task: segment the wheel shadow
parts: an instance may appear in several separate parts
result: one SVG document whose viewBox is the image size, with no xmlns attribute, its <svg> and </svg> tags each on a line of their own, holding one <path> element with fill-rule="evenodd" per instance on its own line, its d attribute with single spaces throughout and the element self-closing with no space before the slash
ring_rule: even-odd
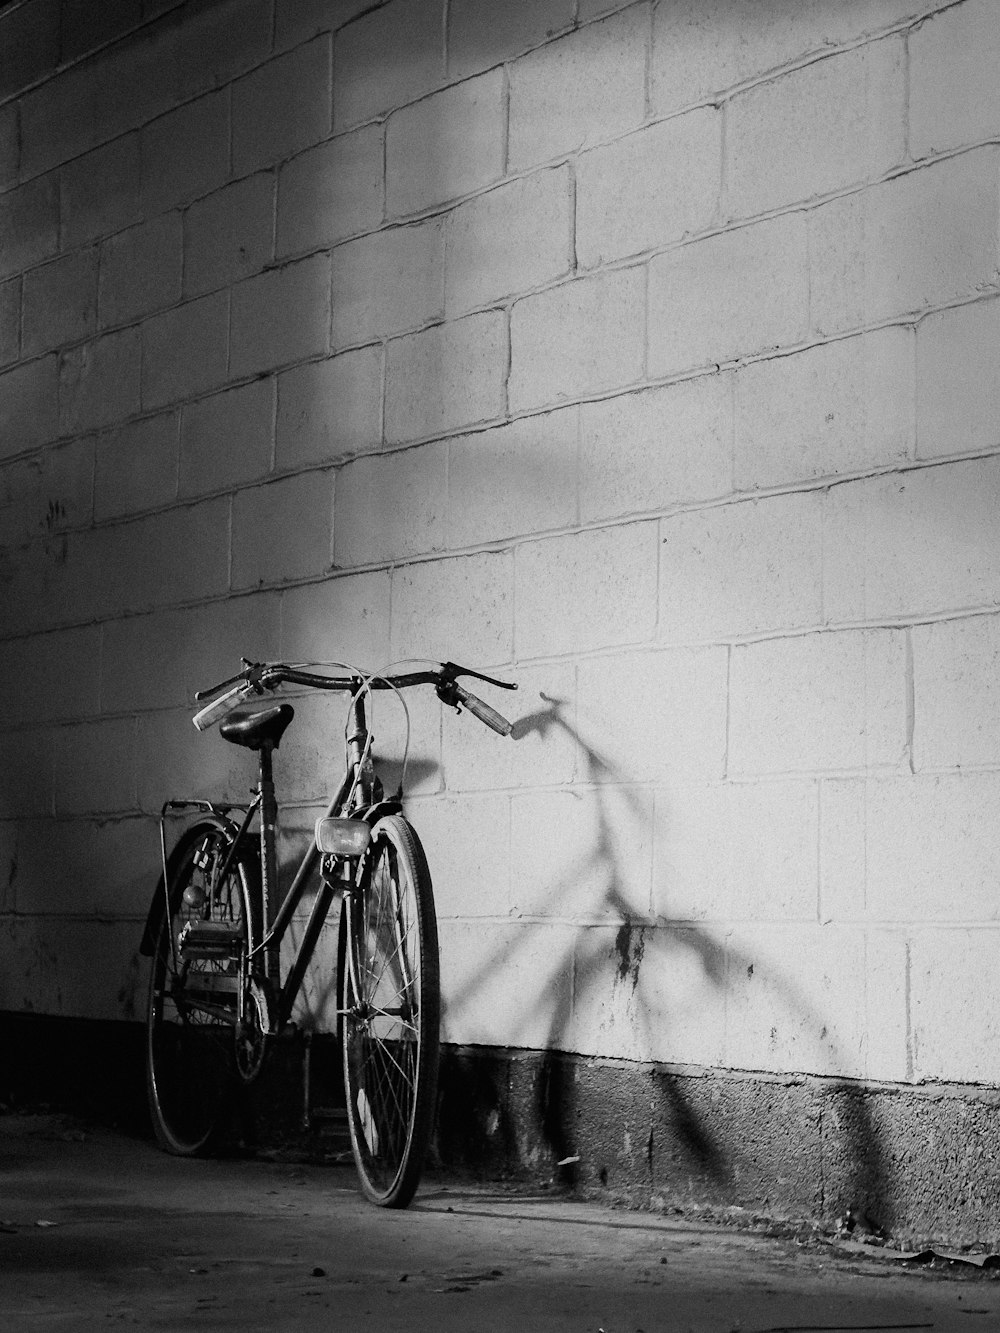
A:
<svg viewBox="0 0 1000 1333">
<path fill-rule="evenodd" d="M 850 1208 L 892 1228 L 891 1166 L 861 1087 L 838 1075 L 730 1069 L 701 1060 L 657 1058 L 672 1023 L 717 1022 L 733 980 L 741 974 L 766 990 L 789 1022 L 821 1043 L 821 1059 L 835 1070 L 846 1065 L 846 1052 L 830 1037 L 822 1013 L 785 974 L 696 922 L 663 920 L 630 892 L 622 850 L 621 822 L 650 831 L 651 811 L 627 776 L 583 737 L 567 718 L 565 703 L 543 696 L 545 707 L 517 721 L 511 734 L 515 741 L 564 733 L 573 739 L 584 764 L 579 780 L 593 797 L 587 846 L 547 888 L 546 916 L 571 921 L 579 882 L 600 886 L 588 908 L 589 924 L 572 926 L 566 946 L 552 954 L 538 1004 L 548 1015 L 541 1051 L 506 1099 L 494 1086 L 498 1070 L 480 1069 L 467 1106 L 455 1108 L 469 1122 L 474 1102 L 494 1087 L 487 1117 L 496 1125 L 492 1136 L 508 1157 L 549 1165 L 560 1184 L 584 1188 L 621 1182 L 650 1197 L 700 1197 L 708 1202 L 779 1211 L 790 1187 L 811 1193 L 811 1209 L 829 1221 Z M 483 987 L 538 964 L 530 927 L 508 934 L 477 975 L 447 997 L 449 1010 L 457 1013 Z M 605 1027 L 604 1057 L 615 1061 L 590 1078 L 605 1112 L 597 1111 L 581 1086 L 581 1054 L 586 1056 L 595 1025 Z M 455 1126 L 445 1079 L 442 1128 L 445 1138 Z M 809 1149 L 793 1167 L 785 1159 L 804 1132 Z M 527 1114 L 534 1127 L 535 1143 L 520 1123 Z M 467 1075 L 476 1061 L 465 1059 Z"/>
</svg>

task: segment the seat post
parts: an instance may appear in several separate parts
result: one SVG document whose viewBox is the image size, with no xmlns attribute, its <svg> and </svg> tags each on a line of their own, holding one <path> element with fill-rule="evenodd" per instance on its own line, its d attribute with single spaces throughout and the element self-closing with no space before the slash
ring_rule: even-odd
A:
<svg viewBox="0 0 1000 1333">
<path fill-rule="evenodd" d="M 261 805 L 260 841 L 261 849 L 263 928 L 266 933 L 272 923 L 272 903 L 276 903 L 278 897 L 276 835 L 277 807 L 273 778 L 272 763 L 273 741 L 265 740 L 260 744 L 259 759 Z M 266 952 L 266 973 L 269 977 L 278 976 L 277 946 L 271 945 Z"/>
</svg>

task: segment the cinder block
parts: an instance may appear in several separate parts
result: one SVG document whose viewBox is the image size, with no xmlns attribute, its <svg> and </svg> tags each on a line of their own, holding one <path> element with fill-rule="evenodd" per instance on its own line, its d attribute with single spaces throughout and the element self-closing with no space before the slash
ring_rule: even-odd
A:
<svg viewBox="0 0 1000 1333">
<path fill-rule="evenodd" d="M 448 9 L 447 55 L 449 77 L 459 79 L 497 65 L 549 40 L 562 30 L 571 28 L 574 21 L 574 7 L 570 0 L 509 0 L 500 8 L 490 0 L 455 0 Z"/>
<path fill-rule="evenodd" d="M 808 327 L 808 283 L 806 224 L 801 214 L 790 214 L 697 241 L 654 258 L 649 264 L 649 374 L 661 376 L 799 342 Z"/>
<path fill-rule="evenodd" d="M 606 785 L 591 791 L 569 790 L 515 795 L 511 800 L 510 910 L 515 916 L 560 921 L 629 920 L 648 917 L 650 908 L 652 843 L 652 792 Z"/>
<path fill-rule="evenodd" d="M 215 730 L 199 735 L 190 722 L 196 707 L 143 715 L 131 723 L 136 732 L 137 801 L 139 809 L 156 816 L 167 799 L 205 799 L 223 801 L 245 802 L 254 783 L 254 758 L 246 751 L 223 741 Z M 206 680 L 206 686 L 215 680 Z"/>
<path fill-rule="evenodd" d="M 309 463 L 337 462 L 348 456 L 377 448 L 381 442 L 382 422 L 382 348 L 367 347 L 322 361 L 307 363 L 284 372 L 278 378 L 278 401 L 276 431 L 276 466 L 284 468 Z"/>
<path fill-rule="evenodd" d="M 20 101 L 22 133 L 21 171 L 25 177 L 34 177 L 84 153 L 102 138 L 112 137 L 125 126 L 102 123 L 101 112 L 112 109 L 106 98 L 101 97 L 98 81 L 112 75 L 112 71 L 102 68 L 98 76 L 95 61 L 88 66 L 72 67 L 24 94 Z"/>
<path fill-rule="evenodd" d="M 143 5 L 135 0 L 122 0 L 101 6 L 95 14 L 86 0 L 64 0 L 61 9 L 60 36 L 60 57 L 63 62 L 70 62 L 111 43 L 140 25 Z"/>
<path fill-rule="evenodd" d="M 118 234 L 103 243 L 100 252 L 100 321 L 102 327 L 126 323 L 175 303 L 181 295 L 182 247 L 181 213 L 173 212 Z"/>
<path fill-rule="evenodd" d="M 170 27 L 152 27 L 129 42 L 112 47 L 97 60 L 86 61 L 64 71 L 28 95 L 22 103 L 22 123 L 24 130 L 22 169 L 28 175 L 68 161 L 105 140 L 109 140 L 147 123 L 176 103 L 177 88 Z"/>
<path fill-rule="evenodd" d="M 18 823 L 12 820 L 0 821 L 0 863 L 10 866 L 17 862 Z M 13 884 L 8 874 L 5 881 L 0 878 L 0 915 L 8 919 L 8 925 L 16 909 L 16 876 Z"/>
<path fill-rule="evenodd" d="M 656 630 L 657 524 L 646 522 L 588 531 L 526 544 L 518 548 L 515 601 L 517 612 L 516 642 L 518 658 L 545 656 L 648 641 Z"/>
<path fill-rule="evenodd" d="M 0 984 L 0 1001 L 6 1010 L 16 1012 L 30 1008 L 37 1013 L 89 1019 L 140 1021 L 144 1013 L 142 974 L 136 962 L 136 911 L 133 907 L 132 919 L 115 921 L 31 915 L 11 921 L 4 929 L 4 974 Z M 145 866 L 146 900 L 139 912 L 148 909 L 148 885 L 155 882 L 155 866 Z M 47 959 L 46 967 L 34 966 L 38 956 Z"/>
<path fill-rule="evenodd" d="M 962 929 L 946 926 L 914 933 L 909 944 L 909 982 L 912 1023 L 913 1079 L 995 1084 L 1000 1078 L 1000 1026 L 997 1021 L 999 988 L 995 964 L 995 932 L 978 929 Z"/>
<path fill-rule="evenodd" d="M 1000 333 L 1000 301 L 995 299 L 929 315 L 917 325 L 916 348 L 917 376 L 917 456 L 928 458 L 995 448 L 1000 439 L 1000 374 L 990 348 Z"/>
<path fill-rule="evenodd" d="M 5 762 L 10 764 L 12 773 L 17 773 L 17 782 L 5 783 L 0 795 L 0 820 L 49 816 L 53 813 L 53 790 L 54 774 L 53 729 L 33 727 L 29 729 L 13 732 L 4 737 Z"/>
<path fill-rule="evenodd" d="M 0 668 L 7 679 L 18 682 L 16 689 L 10 691 L 5 720 L 15 726 L 25 723 L 40 724 L 54 720 L 94 716 L 99 710 L 101 655 L 101 631 L 99 627 L 87 627 L 0 641 Z M 72 663 L 72 670 L 67 669 L 66 663 Z"/>
<path fill-rule="evenodd" d="M 868 1074 L 868 1032 L 881 1024 L 880 1044 L 884 1047 L 887 1031 L 892 1031 L 898 1051 L 906 1050 L 905 986 L 900 986 L 893 1005 L 877 1012 L 866 1001 L 866 932 L 851 927 L 772 924 L 740 927 L 728 936 L 725 944 L 726 1036 L 723 1064 L 729 1067 L 863 1078 Z"/>
<path fill-rule="evenodd" d="M 495 677 L 517 685 L 516 694 L 473 679 L 465 681 L 467 687 L 515 725 L 509 739 L 492 735 L 471 715 L 445 713 L 443 728 L 444 771 L 447 789 L 453 792 L 486 791 L 548 787 L 569 783 L 577 777 L 576 691 L 574 666 L 568 663 L 552 663 L 538 667 L 499 667 Z M 453 647 L 463 665 L 480 666 L 465 652 L 460 640 Z M 587 772 L 580 768 L 583 781 Z"/>
<path fill-rule="evenodd" d="M 711 100 L 711 96 L 778 68 L 807 53 L 828 53 L 832 47 L 879 31 L 927 10 L 921 0 L 871 0 L 861 13 L 855 6 L 765 4 L 752 25 L 746 23 L 742 0 L 682 0 L 669 6 L 657 6 L 654 16 L 651 92 L 654 114 L 664 114 L 695 102 Z"/>
<path fill-rule="evenodd" d="M 509 167 L 518 170 L 618 136 L 643 124 L 646 108 L 646 69 L 649 41 L 649 8 L 638 4 L 626 12 L 571 33 L 518 60 L 510 66 Z"/>
<path fill-rule="evenodd" d="M 147 912 L 156 882 L 159 853 L 155 823 L 150 819 L 104 820 L 70 819 L 22 828 L 19 850 L 22 861 L 25 889 L 19 895 L 19 910 L 40 915 L 70 914 L 75 917 L 92 914 L 113 918 L 130 917 L 134 950 L 139 939 L 136 919 Z"/>
<path fill-rule="evenodd" d="M 729 773 L 733 776 L 794 772 L 818 773 L 900 766 L 905 762 L 907 741 L 906 668 L 905 635 L 898 631 L 876 630 L 814 634 L 737 646 L 731 650 L 730 690 Z"/>
<path fill-rule="evenodd" d="M 277 56 L 233 84 L 233 121 L 232 162 L 234 174 L 241 176 L 291 156 L 325 138 L 331 126 L 331 45 L 329 36 L 322 35 L 286 54 Z"/>
<path fill-rule="evenodd" d="M 448 486 L 448 448 L 443 442 L 382 457 L 369 455 L 349 463 L 337 472 L 334 532 L 334 564 L 338 568 L 403 559 L 444 549 Z"/>
<path fill-rule="evenodd" d="M 15 184 L 18 176 L 20 153 L 20 136 L 18 110 L 16 104 L 9 104 L 0 111 L 0 187 L 6 188 Z"/>
<path fill-rule="evenodd" d="M 392 572 L 391 655 L 393 661 L 417 657 L 439 661 L 454 660 L 483 669 L 510 661 L 512 655 L 513 615 L 513 560 L 510 552 L 495 552 L 445 559 L 399 567 Z"/>
<path fill-rule="evenodd" d="M 94 468 L 94 442 L 92 438 L 84 438 L 16 460 L 0 471 L 0 528 L 9 549 L 39 536 L 51 537 L 66 530 L 91 524 L 93 514 Z"/>
<path fill-rule="evenodd" d="M 94 487 L 94 516 L 97 521 L 125 516 L 167 504 L 178 495 L 179 413 L 174 411 L 132 422 L 100 436 L 97 441 Z"/>
<path fill-rule="evenodd" d="M 740 503 L 675 515 L 662 521 L 659 636 L 670 642 L 712 641 L 735 636 L 820 625 L 823 613 L 823 496 L 815 492 Z"/>
<path fill-rule="evenodd" d="M 680 780 L 713 781 L 724 777 L 726 756 L 727 648 L 721 647 L 634 653 L 580 662 L 578 669 L 578 718 L 576 724 L 582 764 L 578 780 L 593 783 L 675 782 Z"/>
<path fill-rule="evenodd" d="M 452 549 L 570 526 L 577 522 L 576 486 L 579 409 L 573 407 L 508 423 L 493 430 L 453 440 L 449 448 L 447 486 L 447 543 Z"/>
<path fill-rule="evenodd" d="M 23 282 L 22 339 L 24 356 L 30 356 L 89 337 L 95 332 L 97 320 L 98 276 L 98 252 L 96 247 L 73 252 L 26 273 Z"/>
<path fill-rule="evenodd" d="M 507 796 L 490 794 L 482 796 L 465 796 L 458 800 L 443 797 L 418 800 L 407 804 L 431 868 L 437 920 L 503 917 L 508 914 L 510 863 L 510 802 Z"/>
<path fill-rule="evenodd" d="M 106 334 L 63 354 L 60 365 L 59 400 L 60 429 L 66 433 L 76 433 L 116 423 L 140 409 L 141 338 L 138 328 L 129 328 L 116 333 Z"/>
<path fill-rule="evenodd" d="M 527 291 L 568 274 L 572 261 L 572 185 L 568 167 L 543 170 L 527 177 L 510 181 L 460 206 L 449 216 L 445 256 L 445 308 L 450 315 L 502 300 L 516 293 Z"/>
<path fill-rule="evenodd" d="M 15 274 L 56 254 L 59 242 L 59 200 L 58 179 L 54 174 L 37 178 L 0 196 L 0 276 Z"/>
<path fill-rule="evenodd" d="M 276 49 L 283 49 L 298 45 L 319 33 L 339 29 L 369 7 L 368 0 L 338 0 L 332 7 L 328 0 L 277 0 L 274 19 L 274 43 Z"/>
<path fill-rule="evenodd" d="M 443 314 L 443 229 L 439 219 L 418 224 L 390 229 L 340 245 L 332 254 L 332 337 L 335 350 L 382 338 L 424 325 Z"/>
<path fill-rule="evenodd" d="M 706 929 L 643 928 L 630 924 L 578 929 L 574 958 L 575 983 L 572 1021 L 564 1048 L 610 1058 L 660 1063 L 721 1066 L 725 1032 L 725 992 L 715 968 L 723 950 L 716 938 Z"/>
<path fill-rule="evenodd" d="M 20 358 L 22 281 L 19 277 L 0 283 L 0 366 L 5 366 Z"/>
<path fill-rule="evenodd" d="M 233 588 L 253 588 L 264 584 L 325 574 L 330 568 L 333 510 L 333 472 L 313 472 L 273 482 L 267 485 L 239 491 L 233 500 L 232 584 Z"/>
<path fill-rule="evenodd" d="M 55 811 L 57 815 L 115 814 L 136 808 L 136 723 L 133 718 L 82 723 L 58 728 L 54 733 L 55 775 Z"/>
<path fill-rule="evenodd" d="M 277 660 L 279 640 L 279 597 L 272 593 L 233 598 L 207 606 L 111 620 L 103 626 L 101 704 L 103 713 L 161 709 L 187 703 L 192 717 L 196 709 L 194 693 L 232 675 L 239 669 L 241 655 L 257 661 Z"/>
<path fill-rule="evenodd" d="M 383 220 L 384 193 L 383 134 L 381 126 L 368 126 L 340 136 L 298 155 L 282 167 L 278 179 L 277 230 L 277 254 L 282 256 L 328 246 L 351 236 L 376 229 Z"/>
<path fill-rule="evenodd" d="M 181 203 L 209 193 L 225 183 L 230 173 L 230 95 L 228 89 L 210 93 L 167 114 L 143 127 L 141 139 L 141 194 L 143 210 L 147 217 L 163 212 Z"/>
<path fill-rule="evenodd" d="M 733 431 L 732 376 L 711 375 L 677 384 L 581 405 L 580 508 L 583 522 L 671 508 L 678 504 L 721 497 L 732 490 Z"/>
<path fill-rule="evenodd" d="M 440 931 L 442 997 L 443 1005 L 442 1040 L 452 1043 L 532 1049 L 566 1049 L 572 1000 L 573 955 L 577 930 L 568 925 L 491 923 L 488 929 L 476 922 L 444 921 Z"/>
<path fill-rule="evenodd" d="M 38 79 L 54 70 L 59 58 L 59 35 L 60 7 L 56 0 L 42 0 L 42 2 L 6 10 L 0 17 L 0 44 L 4 57 L 0 71 L 0 96 L 6 97 L 21 90 Z"/>
<path fill-rule="evenodd" d="M 376 669 L 389 661 L 389 604 L 390 576 L 386 570 L 334 578 L 285 590 L 281 599 L 281 654 L 283 661 L 341 662 L 367 670 Z"/>
<path fill-rule="evenodd" d="M 818 921 L 822 924 L 865 920 L 867 912 L 866 837 L 866 804 L 867 778 L 824 779 L 819 785 L 820 795 L 820 886 Z"/>
<path fill-rule="evenodd" d="M 995 221 L 999 155 L 996 147 L 987 147 L 926 167 L 821 206 L 810 214 L 811 323 L 816 332 L 828 333 L 915 312 L 963 297 L 971 297 L 996 280 L 997 260 Z"/>
<path fill-rule="evenodd" d="M 60 172 L 60 244 L 65 250 L 117 231 L 139 220 L 140 212 L 140 135 L 133 133 L 102 146 L 67 164 Z"/>
<path fill-rule="evenodd" d="M 1000 131 L 1000 95 L 994 75 L 1000 55 L 1000 37 L 994 7 L 986 0 L 976 0 L 932 17 L 909 35 L 910 71 L 910 143 L 912 155 L 916 157 L 995 137 Z"/>
<path fill-rule="evenodd" d="M 260 64 L 270 55 L 272 43 L 273 7 L 269 0 L 224 0 L 185 14 L 182 21 L 176 25 L 174 44 L 179 100 L 228 83 L 236 76 Z"/>
<path fill-rule="evenodd" d="M 913 458 L 915 443 L 915 344 L 912 330 L 892 328 L 812 348 L 798 354 L 745 365 L 736 372 L 735 484 L 739 491 L 858 472 Z"/>
<path fill-rule="evenodd" d="M 996 922 L 1000 914 L 994 889 L 1000 861 L 990 817 L 1000 791 L 1000 774 L 984 772 L 934 776 L 913 776 L 832 783 L 824 790 L 821 853 L 824 870 L 824 915 L 837 920 L 865 920 L 904 925 L 916 922 Z"/>
<path fill-rule="evenodd" d="M 267 378 L 185 405 L 181 420 L 178 493 L 182 496 L 192 496 L 235 487 L 265 476 L 271 469 L 273 446 L 275 404 L 275 380 Z"/>
<path fill-rule="evenodd" d="M 40 360 L 30 361 L 0 376 L 0 442 L 0 456 L 10 459 L 26 449 L 34 449 L 54 439 L 59 431 L 59 363 L 55 356 L 43 356 Z"/>
<path fill-rule="evenodd" d="M 502 418 L 506 408 L 507 330 L 505 317 L 497 311 L 470 316 L 390 342 L 387 353 L 384 427 L 386 443 L 401 443 Z"/>
<path fill-rule="evenodd" d="M 143 356 L 142 361 L 142 402 L 145 409 L 160 407 L 172 402 L 192 397 L 218 387 L 226 381 L 228 370 L 229 316 L 229 292 L 223 291 L 190 302 L 147 319 L 141 327 Z"/>
<path fill-rule="evenodd" d="M 696 785 L 681 780 L 657 791 L 653 875 L 653 910 L 664 921 L 815 921 L 817 913 L 819 812 L 818 788 L 815 782 L 732 783 Z"/>
<path fill-rule="evenodd" d="M 511 349 L 510 404 L 514 412 L 636 383 L 644 375 L 644 270 L 637 268 L 582 278 L 516 302 L 511 311 Z"/>
<path fill-rule="evenodd" d="M 234 183 L 191 205 L 184 213 L 184 291 L 186 296 L 198 295 L 233 283 L 260 271 L 272 259 L 274 223 L 274 176 L 270 173 L 262 173 Z"/>
<path fill-rule="evenodd" d="M 75 554 L 79 544 L 79 534 L 58 534 L 54 540 L 37 540 L 19 550 L 17 562 L 9 562 L 6 577 L 4 616 L 4 630 L 9 635 L 36 633 L 69 623 L 77 623 L 88 618 L 73 606 L 72 592 L 67 596 L 67 560 L 71 552 Z"/>
<path fill-rule="evenodd" d="M 919 769 L 995 765 L 1000 761 L 1000 679 L 996 668 L 1000 657 L 1000 621 L 995 613 L 970 619 L 915 626 L 912 631 L 914 691 L 914 763 Z"/>
<path fill-rule="evenodd" d="M 883 619 L 996 604 L 1000 599 L 1000 553 L 993 538 L 997 506 L 1000 501 L 1000 458 L 961 462 L 853 483 L 829 491 L 825 521 L 825 613 L 829 621 Z"/>
<path fill-rule="evenodd" d="M 499 179 L 504 173 L 506 126 L 505 88 L 503 70 L 497 69 L 449 88 L 393 113 L 386 124 L 386 208 L 389 216 L 405 216 L 480 190 Z"/>
<path fill-rule="evenodd" d="M 738 95 L 726 104 L 726 212 L 734 218 L 753 215 L 879 177 L 904 159 L 906 124 L 906 63 L 903 37 L 893 37 L 814 63 Z"/>
<path fill-rule="evenodd" d="M 219 595 L 228 588 L 229 562 L 229 499 L 223 498 L 169 511 L 97 531 L 92 544 L 98 549 L 88 561 L 85 557 L 76 576 L 79 584 L 77 595 L 83 606 L 92 598 L 97 613 L 139 611 Z M 96 572 L 97 588 L 89 587 L 90 565 Z"/>
<path fill-rule="evenodd" d="M 336 131 L 369 119 L 418 99 L 442 83 L 444 76 L 444 28 L 440 0 L 402 0 L 391 8 L 372 11 L 338 29 L 334 41 L 333 106 Z"/>
<path fill-rule="evenodd" d="M 328 351 L 330 306 L 329 261 L 325 255 L 319 255 L 249 279 L 233 289 L 232 304 L 230 368 L 233 375 L 258 373 L 309 357 L 324 354 Z"/>
<path fill-rule="evenodd" d="M 722 113 L 713 108 L 703 108 L 640 130 L 612 144 L 582 154 L 577 163 L 577 252 L 581 266 L 592 267 L 625 256 L 662 248 L 710 226 L 717 216 L 722 180 Z"/>
</svg>

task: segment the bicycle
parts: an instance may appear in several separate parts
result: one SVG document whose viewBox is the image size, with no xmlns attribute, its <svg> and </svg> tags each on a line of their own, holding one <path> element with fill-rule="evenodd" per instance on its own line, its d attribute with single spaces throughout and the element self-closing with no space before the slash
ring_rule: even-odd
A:
<svg viewBox="0 0 1000 1333">
<path fill-rule="evenodd" d="M 236 1090 L 258 1078 L 272 1038 L 289 1028 L 293 1006 L 332 905 L 340 898 L 337 956 L 337 1016 L 351 1149 L 364 1195 L 378 1206 L 405 1208 L 416 1190 L 434 1127 L 439 1044 L 440 993 L 437 930 L 429 868 L 418 836 L 402 811 L 410 723 L 402 690 L 429 683 L 446 705 L 467 710 L 502 736 L 511 733 L 511 723 L 458 682 L 468 676 L 508 690 L 517 686 L 448 662 L 433 670 L 367 674 L 338 663 L 350 675 L 330 676 L 285 663 L 255 663 L 243 658 L 243 671 L 194 697 L 210 701 L 192 719 L 200 732 L 219 722 L 222 738 L 258 754 L 259 782 L 246 805 L 197 800 L 169 800 L 159 815 L 162 872 L 147 918 L 139 950 L 152 958 L 147 1015 L 146 1084 L 152 1122 L 159 1145 L 175 1155 L 198 1155 L 221 1145 Z M 276 795 L 271 759 L 295 713 L 289 702 L 247 711 L 239 706 L 283 685 L 350 693 L 345 772 L 281 902 L 277 906 Z M 368 704 L 374 690 L 394 690 L 408 719 L 399 789 L 387 799 L 373 759 Z M 279 948 L 307 888 L 314 886 L 318 864 L 320 883 L 300 941 L 282 978 Z M 166 819 L 179 812 L 200 812 L 167 856 Z"/>
</svg>

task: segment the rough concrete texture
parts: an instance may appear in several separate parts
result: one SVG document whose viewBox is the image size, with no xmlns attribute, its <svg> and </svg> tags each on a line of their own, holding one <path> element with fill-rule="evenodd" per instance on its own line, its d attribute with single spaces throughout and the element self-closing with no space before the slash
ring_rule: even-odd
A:
<svg viewBox="0 0 1000 1333">
<path fill-rule="evenodd" d="M 929 1328 L 945 1333 L 992 1327 L 1000 1316 L 1000 1288 L 989 1271 L 925 1267 L 915 1272 L 875 1251 L 837 1247 L 807 1231 L 782 1237 L 743 1233 L 685 1218 L 635 1214 L 568 1201 L 556 1190 L 485 1189 L 431 1177 L 405 1214 L 373 1209 L 356 1192 L 352 1167 L 309 1166 L 291 1160 L 193 1161 L 166 1157 L 150 1145 L 55 1115 L 0 1117 L 0 1166 L 5 1184 L 0 1219 L 0 1322 L 10 1330 L 83 1330 L 118 1323 L 149 1328 L 296 1330 L 335 1327 L 381 1330 L 497 1330 L 511 1328 L 635 1333 L 666 1328 L 696 1333 L 803 1328 Z"/>
<path fill-rule="evenodd" d="M 837 1080 L 780 1078 L 634 1066 L 536 1053 L 513 1059 L 501 1053 L 448 1049 L 444 1057 L 437 1148 L 443 1166 L 493 1176 L 511 1173 L 539 1180 L 554 1170 L 559 1181 L 597 1199 L 615 1199 L 642 1207 L 734 1210 L 739 1216 L 806 1219 L 831 1228 L 851 1210 L 863 1213 L 900 1243 L 997 1244 L 1000 1239 L 1000 1179 L 993 1146 L 1000 1127 L 1000 1098 L 965 1088 L 860 1087 Z"/>
</svg>

